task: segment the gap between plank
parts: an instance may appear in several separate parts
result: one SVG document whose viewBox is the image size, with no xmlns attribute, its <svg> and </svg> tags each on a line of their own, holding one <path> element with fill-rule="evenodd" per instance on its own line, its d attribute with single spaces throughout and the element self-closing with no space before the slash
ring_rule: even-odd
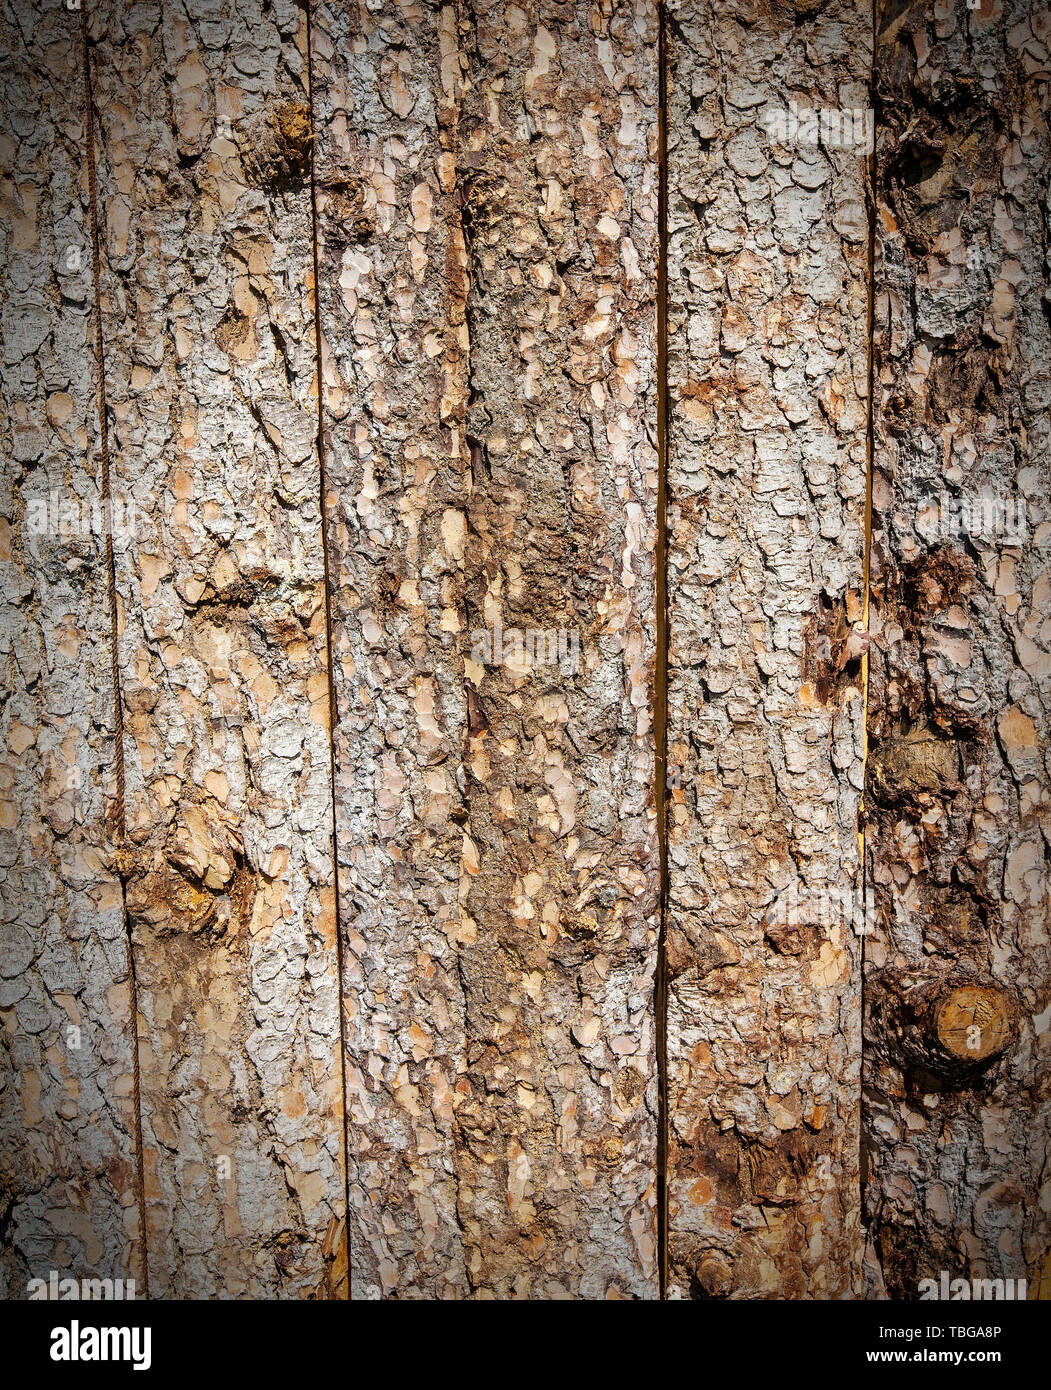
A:
<svg viewBox="0 0 1051 1390">
<path fill-rule="evenodd" d="M 667 1297 L 668 1249 L 668 1097 L 666 940 L 669 884 L 667 830 L 668 617 L 667 548 L 668 437 L 667 312 L 668 188 L 667 165 L 667 46 L 665 0 L 658 0 L 658 249 L 657 282 L 657 428 L 658 477 L 655 548 L 656 651 L 654 701 L 655 787 L 659 868 L 659 909 L 658 954 L 655 994 L 658 1085 L 657 1194 L 659 1288 L 661 1300 Z"/>
<path fill-rule="evenodd" d="M 867 157 L 868 244 L 867 251 L 867 374 L 865 527 L 863 573 L 863 630 L 869 632 L 870 617 L 874 450 L 874 352 L 875 258 L 877 203 L 876 172 L 876 108 L 875 85 L 877 39 L 877 0 L 871 0 L 872 61 L 870 75 L 869 99 L 872 112 L 872 148 Z M 864 1204 L 866 1176 L 864 1134 L 865 971 L 867 934 L 871 926 L 868 917 L 868 874 L 866 832 L 866 808 L 870 657 L 867 649 L 863 654 L 861 667 L 862 715 L 861 795 L 859 805 L 858 843 L 860 860 L 861 918 L 864 928 L 860 936 L 859 964 L 860 978 L 859 986 L 861 1069 L 862 1076 L 858 1112 L 858 1196 L 860 1221 L 864 1231 Z M 860 1254 L 864 1262 L 866 1234 Z"/>
<path fill-rule="evenodd" d="M 87 11 L 81 10 L 81 29 L 86 131 L 85 137 L 92 258 L 95 347 L 103 509 L 106 520 L 104 540 L 110 625 L 111 678 L 113 695 L 116 789 L 115 803 L 105 816 L 117 845 L 118 867 L 130 989 L 136 1153 L 140 1255 L 145 1299 L 150 1299 L 144 1175 L 140 1073 L 138 993 L 133 944 L 126 904 L 126 818 L 123 711 L 118 646 L 119 633 L 116 579 L 111 520 L 111 483 L 101 299 L 101 258 L 94 137 L 95 111 L 92 83 Z"/>
<path fill-rule="evenodd" d="M 314 12 L 314 0 L 308 0 L 305 9 L 306 33 L 306 76 L 310 126 L 309 161 L 315 352 L 317 392 L 317 450 L 319 469 L 319 498 L 322 540 L 326 658 L 328 683 L 331 807 L 331 828 L 339 1019 L 341 1102 L 343 1122 L 344 1214 L 344 1243 L 346 1258 L 346 1300 L 352 1299 L 350 1229 L 349 1124 L 347 1110 L 345 1003 L 339 872 L 339 847 L 337 834 L 335 734 L 338 720 L 333 663 L 331 595 L 327 514 L 327 485 L 324 440 L 324 412 L 320 291 L 318 210 L 316 184 L 316 132 L 311 38 Z"/>
</svg>

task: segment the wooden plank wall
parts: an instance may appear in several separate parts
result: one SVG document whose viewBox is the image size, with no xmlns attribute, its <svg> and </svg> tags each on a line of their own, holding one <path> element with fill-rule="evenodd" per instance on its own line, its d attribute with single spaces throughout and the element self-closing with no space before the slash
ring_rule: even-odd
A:
<svg viewBox="0 0 1051 1390">
<path fill-rule="evenodd" d="M 1048 21 L 1037 0 L 857 4 L 852 0 L 206 0 L 178 9 L 153 0 L 6 0 L 2 38 L 0 654 L 5 670 L 0 771 L 0 1271 L 9 1297 L 41 1277 L 132 1279 L 153 1297 L 421 1299 L 914 1298 L 924 1277 L 1021 1278 L 1048 1296 L 1048 652 Z"/>
</svg>

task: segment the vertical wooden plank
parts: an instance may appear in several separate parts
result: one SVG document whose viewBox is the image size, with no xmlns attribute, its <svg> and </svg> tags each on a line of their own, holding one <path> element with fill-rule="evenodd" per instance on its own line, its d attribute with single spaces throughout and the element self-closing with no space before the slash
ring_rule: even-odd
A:
<svg viewBox="0 0 1051 1390">
<path fill-rule="evenodd" d="M 669 340 L 669 900 L 667 921 L 669 1145 L 669 1290 L 672 1297 L 835 1298 L 857 1292 L 860 991 L 858 807 L 862 773 L 863 700 L 860 670 L 866 482 L 868 229 L 864 201 L 867 87 L 871 57 L 870 16 L 852 0 L 817 5 L 786 0 L 689 0 L 668 7 Z"/>
<path fill-rule="evenodd" d="M 131 1002 L 120 883 L 110 864 L 106 819 L 115 792 L 109 602 L 100 463 L 80 15 L 54 0 L 5 6 L 0 19 L 0 164 L 0 290 L 3 501 L 0 525 L 0 640 L 4 689 L 0 769 L 0 1185 L 3 1189 L 1 1272 L 4 1297 L 27 1298 L 31 1278 L 135 1279 L 140 1287 Z"/>
<path fill-rule="evenodd" d="M 168 1297 L 323 1296 L 342 1287 L 337 1226 L 343 1215 L 343 1134 L 331 824 L 330 745 L 317 441 L 305 15 L 290 1 L 212 0 L 188 8 L 114 1 L 91 10 L 103 264 L 102 284 L 114 476 L 136 503 L 136 537 L 118 559 L 127 790 L 127 901 L 138 971 L 151 1294 Z"/>
<path fill-rule="evenodd" d="M 464 668 L 478 698 L 466 748 L 465 908 L 468 937 L 460 951 L 468 1038 L 468 1093 L 459 1109 L 462 1219 L 472 1252 L 469 1271 L 479 1295 L 604 1298 L 656 1296 L 656 1043 L 653 990 L 657 951 L 658 863 L 653 792 L 654 547 L 656 500 L 657 23 L 655 6 L 635 0 L 607 4 L 483 1 L 473 4 L 460 144 L 461 196 L 469 267 L 470 405 L 467 422 L 473 473 L 467 520 L 465 628 L 472 646 Z"/>
<path fill-rule="evenodd" d="M 1051 1297 L 1051 1189 L 1048 1185 L 1051 952 L 1048 936 L 1048 716 L 1051 675 L 1048 566 L 1051 331 L 1047 320 L 1050 28 L 1046 7 L 1023 0 L 982 0 L 981 6 L 881 5 L 875 67 L 879 104 L 873 592 L 874 602 L 868 852 L 878 928 L 866 950 L 867 1217 L 873 1237 L 872 1292 L 903 1298 L 947 1295 L 941 1280 L 1029 1280 L 1029 1296 Z"/>
<path fill-rule="evenodd" d="M 348 950 L 348 1075 L 359 1288 L 366 1297 L 611 1297 L 655 1294 L 655 1077 L 653 1011 L 657 883 L 651 724 L 655 451 L 656 30 L 648 7 L 444 6 L 320 6 L 315 51 L 323 241 L 326 443 L 332 493 L 340 859 Z"/>
<path fill-rule="evenodd" d="M 346 969 L 347 1068 L 353 1298 L 463 1298 L 469 1290 L 459 1215 L 454 1111 L 465 1065 L 463 1007 L 458 952 L 463 935 L 458 878 L 465 811 L 461 755 L 468 716 L 460 651 L 468 455 L 464 429 L 466 385 L 465 267 L 456 194 L 456 117 L 461 79 L 456 10 L 452 6 L 331 0 L 316 7 L 312 40 L 319 231 L 323 388 L 336 716 L 337 833 Z"/>
</svg>

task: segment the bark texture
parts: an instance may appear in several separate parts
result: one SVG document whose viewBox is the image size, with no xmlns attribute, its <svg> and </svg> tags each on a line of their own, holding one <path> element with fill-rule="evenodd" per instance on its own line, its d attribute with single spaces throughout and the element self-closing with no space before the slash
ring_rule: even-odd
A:
<svg viewBox="0 0 1051 1390">
<path fill-rule="evenodd" d="M 1051 1024 L 1051 951 L 1048 936 L 1048 727 L 1051 668 L 1048 564 L 1051 331 L 1048 324 L 1050 16 L 1039 3 L 983 1 L 980 9 L 913 4 L 881 6 L 875 73 L 879 105 L 873 578 L 875 650 L 871 679 L 868 855 L 878 926 L 866 950 L 866 1206 L 874 1243 L 870 1292 L 913 1299 L 923 1278 L 1029 1278 L 1031 1295 L 1048 1295 L 1051 1207 L 1048 1167 Z"/>
<path fill-rule="evenodd" d="M 461 628 L 467 479 L 465 269 L 456 193 L 456 118 L 461 79 L 456 10 L 425 5 L 324 3 L 317 8 L 312 35 L 323 368 L 324 439 L 332 594 L 338 860 L 346 966 L 347 1073 L 353 1298 L 464 1298 L 469 1288 L 459 1219 L 454 1113 L 465 1068 L 464 1006 L 457 956 L 463 933 L 459 897 L 464 799 L 462 752 L 468 713 L 458 638 Z"/>
<path fill-rule="evenodd" d="M 357 1289 L 364 1297 L 618 1297 L 656 1293 L 654 980 L 657 877 L 652 762 L 656 116 L 655 17 L 645 6 L 389 6 L 325 5 L 315 38 L 327 466 L 330 482 L 342 918 L 347 941 L 348 1081 Z"/>
<path fill-rule="evenodd" d="M 468 1267 L 478 1296 L 607 1298 L 653 1296 L 657 1293 L 655 1196 L 656 1082 L 653 989 L 657 951 L 658 865 L 653 793 L 654 531 L 656 495 L 655 393 L 658 85 L 655 8 L 639 1 L 510 6 L 499 0 L 470 9 L 459 154 L 460 184 L 469 271 L 470 406 L 467 423 L 472 472 L 466 528 L 465 675 L 478 704 L 467 730 L 462 962 L 469 1084 L 459 1111 L 460 1214 L 472 1250 Z"/>
<path fill-rule="evenodd" d="M 857 818 L 862 775 L 863 696 L 854 626 L 862 620 L 866 453 L 868 227 L 864 203 L 864 149 L 774 126 L 776 113 L 865 110 L 871 49 L 869 17 L 853 0 L 824 4 L 693 0 L 668 7 L 668 97 L 669 875 L 668 894 L 669 1279 L 673 1297 L 834 1298 L 857 1292 L 860 1023 L 860 946 L 850 905 L 859 882 Z"/>
<path fill-rule="evenodd" d="M 0 0 L 0 724 L 0 1288 L 21 1298 L 31 1277 L 133 1278 L 155 1296 L 396 1299 L 657 1299 L 659 1173 L 665 1158 L 669 1298 L 917 1298 L 921 1279 L 1027 1279 L 1030 1296 L 1051 1297 L 1051 944 L 1048 939 L 1051 449 L 1051 19 L 1036 0 L 880 0 L 850 0 L 667 0 L 659 44 L 657 0 L 81 0 Z M 661 1035 L 668 1133 L 657 1134 Z M 667 787 L 654 786 L 666 731 Z"/>
<path fill-rule="evenodd" d="M 0 657 L 3 667 L 3 752 L 0 756 L 0 1112 L 0 1284 L 4 1297 L 25 1298 L 31 1277 L 136 1278 L 140 1285 L 130 984 L 120 881 L 107 866 L 107 815 L 114 798 L 114 709 L 110 659 L 108 582 L 100 459 L 80 17 L 54 2 L 5 6 L 0 21 L 0 266 L 2 332 L 0 444 L 5 460 L 0 526 Z"/>
<path fill-rule="evenodd" d="M 149 1258 L 152 1295 L 169 1297 L 300 1296 L 339 1290 L 344 1180 L 323 562 L 317 453 L 305 16 L 293 3 L 106 5 L 90 13 L 96 103 L 103 312 L 115 490 L 135 502 L 137 529 L 117 558 L 126 767 L 126 844 L 122 852 L 137 971 Z"/>
</svg>

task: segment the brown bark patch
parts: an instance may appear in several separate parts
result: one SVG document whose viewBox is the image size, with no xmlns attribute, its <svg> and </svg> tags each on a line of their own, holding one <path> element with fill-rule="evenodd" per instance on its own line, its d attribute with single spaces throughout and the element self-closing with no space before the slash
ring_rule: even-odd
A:
<svg viewBox="0 0 1051 1390">
<path fill-rule="evenodd" d="M 309 106 L 303 101 L 286 101 L 263 112 L 249 122 L 244 142 L 246 174 L 255 186 L 270 192 L 282 192 L 304 188 L 309 172 L 311 135 Z"/>
</svg>

